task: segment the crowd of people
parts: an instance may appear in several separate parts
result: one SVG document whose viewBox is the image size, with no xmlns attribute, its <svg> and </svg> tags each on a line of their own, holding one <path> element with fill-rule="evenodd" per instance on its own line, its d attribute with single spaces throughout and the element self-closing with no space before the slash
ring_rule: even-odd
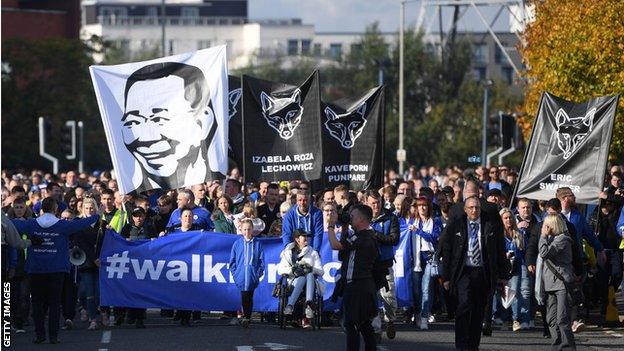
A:
<svg viewBox="0 0 624 351">
<path fill-rule="evenodd" d="M 309 181 L 243 183 L 240 172 L 234 167 L 226 179 L 166 191 L 151 190 L 143 194 L 120 194 L 113 172 L 66 172 L 55 174 L 34 170 L 29 173 L 2 171 L 2 210 L 3 214 L 2 279 L 12 281 L 11 302 L 14 331 L 22 334 L 32 312 L 36 344 L 46 341 L 45 314 L 49 317 L 48 336 L 51 342 L 58 342 L 59 319 L 64 329 L 73 329 L 77 314 L 91 329 L 128 323 L 144 329 L 145 309 L 99 306 L 99 254 L 106 231 L 110 228 L 128 240 L 156 239 L 171 233 L 201 230 L 241 235 L 232 250 L 229 268 L 241 293 L 240 324 L 250 325 L 254 289 L 263 273 L 263 251 L 256 237 L 281 237 L 285 247 L 277 270 L 294 288 L 283 313 L 291 315 L 295 301 L 303 292 L 306 303 L 302 326 L 307 328 L 314 312 L 312 284 L 322 272 L 319 254 L 322 241 L 328 240 L 342 262 L 340 292 L 344 300 L 342 313 L 348 349 L 359 349 L 359 332 L 370 350 L 384 332 L 391 340 L 396 334 L 395 323 L 409 323 L 423 331 L 441 318 L 455 320 L 456 346 L 461 349 L 478 349 L 481 335 L 492 335 L 492 324 L 509 325 L 514 332 L 534 328 L 537 311 L 542 319 L 544 336 L 552 338 L 553 345 L 574 347 L 574 333 L 582 331 L 590 309 L 598 308 L 602 317 L 606 315 L 609 290 L 621 290 L 624 243 L 624 193 L 622 166 L 610 166 L 598 207 L 578 206 L 571 188 L 558 188 L 547 201 L 511 198 L 518 174 L 506 166 L 478 167 L 471 169 L 427 167 L 410 167 L 404 175 L 388 169 L 380 189 L 356 190 L 342 186 L 315 190 Z M 406 309 L 398 309 L 393 269 L 395 248 L 404 232 L 411 236 L 413 305 Z M 201 311 L 162 311 L 160 315 L 173 318 L 188 327 L 202 317 Z M 79 266 L 69 263 L 69 252 L 80 249 L 86 258 Z M 576 285 L 585 292 L 582 303 L 572 303 L 570 291 Z M 503 303 L 512 290 L 516 295 L 510 305 Z M 226 316 L 236 317 L 236 311 L 225 311 Z M 11 223 L 19 236 L 9 234 Z"/>
</svg>

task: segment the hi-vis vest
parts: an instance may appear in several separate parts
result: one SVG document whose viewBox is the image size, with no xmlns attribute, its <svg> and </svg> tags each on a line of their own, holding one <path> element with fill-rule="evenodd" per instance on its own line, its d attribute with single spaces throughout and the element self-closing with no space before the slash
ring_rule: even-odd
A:
<svg viewBox="0 0 624 351">
<path fill-rule="evenodd" d="M 114 230 L 119 234 L 124 225 L 126 224 L 127 220 L 127 216 L 126 212 L 119 209 L 116 209 L 115 213 L 112 218 L 109 224 L 112 228 Z M 104 219 L 104 215 L 102 214 L 100 219 Z"/>
</svg>

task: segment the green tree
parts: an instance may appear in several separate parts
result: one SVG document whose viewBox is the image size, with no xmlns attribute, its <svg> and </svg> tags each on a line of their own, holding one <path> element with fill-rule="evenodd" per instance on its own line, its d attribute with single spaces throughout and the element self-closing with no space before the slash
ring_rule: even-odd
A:
<svg viewBox="0 0 624 351">
<path fill-rule="evenodd" d="M 59 157 L 62 169 L 77 167 L 75 161 L 67 161 L 60 153 L 60 131 L 66 120 L 82 120 L 85 125 L 85 150 L 87 167 L 105 167 L 110 164 L 101 122 L 97 108 L 88 69 L 92 62 L 89 47 L 79 40 L 59 39 L 33 40 L 9 39 L 2 41 L 2 88 L 3 92 L 2 107 L 2 149 L 3 167 L 12 168 L 49 168 L 50 163 L 38 155 L 38 117 L 43 116 L 52 122 L 53 127 L 48 152 Z"/>
<path fill-rule="evenodd" d="M 624 1 L 580 0 L 576 1 L 560 0 L 534 0 L 530 2 L 535 6 L 535 21 L 528 25 L 524 37 L 526 44 L 521 50 L 527 70 L 528 87 L 526 91 L 525 108 L 529 115 L 522 121 L 526 137 L 536 115 L 541 94 L 546 91 L 569 100 L 580 102 L 596 96 L 624 93 Z M 624 99 L 620 98 L 609 159 L 613 162 L 624 163 Z"/>
</svg>

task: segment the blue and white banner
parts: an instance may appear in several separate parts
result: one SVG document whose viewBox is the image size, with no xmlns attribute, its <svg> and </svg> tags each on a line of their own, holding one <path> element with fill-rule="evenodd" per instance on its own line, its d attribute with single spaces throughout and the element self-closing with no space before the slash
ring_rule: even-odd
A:
<svg viewBox="0 0 624 351">
<path fill-rule="evenodd" d="M 240 294 L 228 270 L 228 264 L 232 245 L 240 236 L 229 234 L 196 231 L 192 232 L 172 234 L 155 240 L 135 241 L 128 241 L 112 231 L 107 231 L 100 257 L 102 264 L 100 268 L 100 304 L 106 306 L 178 309 L 212 311 L 227 311 L 240 309 L 241 300 Z M 264 274 L 254 294 L 254 311 L 277 311 L 278 300 L 271 295 L 274 285 L 279 279 L 277 267 L 283 246 L 281 238 L 261 238 L 265 259 Z M 396 279 L 397 298 L 400 306 L 411 305 L 411 258 L 409 232 L 401 234 L 401 242 L 397 245 L 394 270 Z M 336 252 L 330 248 L 328 239 L 325 234 L 321 250 L 324 273 L 321 279 L 325 282 L 324 305 L 325 310 L 339 309 L 339 304 L 329 301 L 339 274 L 340 264 Z"/>
</svg>

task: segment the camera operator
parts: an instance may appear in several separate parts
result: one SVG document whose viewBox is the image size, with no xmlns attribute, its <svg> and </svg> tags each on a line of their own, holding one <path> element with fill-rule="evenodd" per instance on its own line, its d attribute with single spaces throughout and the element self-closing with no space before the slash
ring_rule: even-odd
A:
<svg viewBox="0 0 624 351">
<path fill-rule="evenodd" d="M 339 250 L 339 257 L 342 263 L 340 282 L 335 285 L 337 290 L 343 289 L 342 293 L 343 299 L 344 325 L 347 336 L 347 350 L 359 350 L 360 339 L 359 334 L 364 338 L 365 350 L 376 350 L 376 342 L 371 320 L 377 315 L 377 304 L 376 293 L 378 284 L 376 278 L 380 275 L 375 273 L 378 269 L 379 252 L 375 233 L 371 228 L 372 211 L 370 207 L 360 204 L 352 206 L 350 214 L 350 222 L 354 231 L 353 235 L 347 235 L 348 226 L 342 225 L 341 240 L 336 239 L 335 226 L 338 219 L 337 212 L 333 211 L 324 212 L 324 219 L 328 232 L 328 236 L 332 249 Z M 336 295 L 341 295 L 339 290 Z"/>
</svg>

